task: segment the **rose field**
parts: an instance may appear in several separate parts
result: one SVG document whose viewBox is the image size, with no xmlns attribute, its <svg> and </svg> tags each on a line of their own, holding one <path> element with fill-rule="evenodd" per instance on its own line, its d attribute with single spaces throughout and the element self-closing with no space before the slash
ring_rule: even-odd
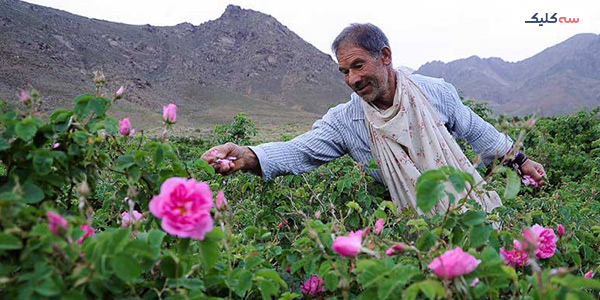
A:
<svg viewBox="0 0 600 300">
<path fill-rule="evenodd" d="M 545 166 L 545 184 L 520 179 L 515 171 L 499 164 L 477 167 L 488 183 L 502 197 L 503 205 L 487 215 L 475 201 L 454 197 L 475 182 L 470 175 L 448 167 L 425 172 L 417 182 L 417 206 L 426 213 L 443 197 L 449 197 L 455 206 L 442 215 L 417 214 L 413 209 L 397 210 L 384 187 L 366 172 L 377 165 L 361 166 L 347 156 L 305 174 L 279 177 L 265 183 L 261 177 L 243 173 L 223 177 L 199 157 L 210 148 L 227 141 L 249 146 L 257 132 L 251 120 L 241 113 L 228 125 L 217 126 L 212 136 L 203 139 L 173 136 L 172 131 L 177 125 L 177 107 L 166 100 L 162 109 L 164 129 L 162 136 L 147 136 L 126 118 L 119 121 L 108 116 L 112 105 L 128 91 L 105 91 L 100 80 L 97 91 L 74 98 L 72 109 L 40 114 L 41 97 L 36 90 L 23 91 L 18 104 L 0 109 L 0 299 L 430 299 L 599 299 L 600 285 L 596 273 L 600 268 L 600 108 L 571 115 L 538 118 L 495 116 L 482 103 L 464 102 L 504 133 L 508 133 L 524 153 Z M 478 158 L 464 141 L 459 142 L 469 158 L 476 163 Z"/>
</svg>

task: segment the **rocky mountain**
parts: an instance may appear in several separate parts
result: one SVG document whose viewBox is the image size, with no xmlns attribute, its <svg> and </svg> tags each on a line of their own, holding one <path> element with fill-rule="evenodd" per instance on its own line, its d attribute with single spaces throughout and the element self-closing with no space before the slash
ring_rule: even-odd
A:
<svg viewBox="0 0 600 300">
<path fill-rule="evenodd" d="M 576 35 L 559 44 L 548 48 L 533 57 L 514 63 L 507 62 L 499 58 L 491 58 L 483 59 L 475 56 L 446 63 L 436 61 L 428 63 L 420 67 L 415 73 L 442 78 L 453 84 L 468 98 L 489 101 L 495 109 L 505 113 L 520 115 L 532 113 L 539 115 L 554 115 L 574 112 L 584 107 L 595 107 L 600 106 L 600 35 L 588 33 Z"/>
<path fill-rule="evenodd" d="M 127 85 L 127 95 L 121 109 L 128 113 L 138 113 L 143 120 L 149 109 L 160 113 L 160 105 L 171 102 L 181 105 L 193 127 L 204 121 L 212 124 L 223 122 L 237 111 L 246 111 L 261 121 L 274 124 L 283 120 L 287 122 L 313 120 L 334 104 L 346 101 L 351 91 L 346 86 L 332 58 L 315 48 L 269 15 L 230 5 L 220 18 L 196 26 L 188 23 L 167 27 L 127 25 L 82 17 L 62 11 L 15 0 L 0 0 L 0 98 L 11 100 L 21 88 L 31 85 L 44 93 L 48 108 L 65 105 L 78 93 L 93 91 L 93 70 L 101 70 L 106 74 L 110 87 L 115 89 L 122 84 Z"/>
<path fill-rule="evenodd" d="M 71 105 L 71 99 L 81 93 L 94 91 L 92 71 L 101 70 L 106 74 L 109 90 L 115 91 L 120 85 L 127 85 L 126 96 L 113 111 L 116 117 L 129 116 L 137 128 L 160 130 L 161 106 L 172 101 L 180 107 L 180 126 L 190 130 L 209 130 L 213 125 L 229 122 L 233 115 L 242 111 L 247 112 L 259 126 L 275 130 L 283 124 L 299 124 L 306 127 L 333 105 L 347 100 L 351 90 L 345 85 L 333 59 L 306 42 L 270 15 L 229 5 L 220 18 L 197 25 L 185 23 L 174 26 L 128 25 L 83 17 L 58 10 L 15 0 L 0 0 L 0 99 L 16 102 L 21 89 L 31 86 L 41 91 L 48 110 Z M 600 36 L 596 34 L 579 34 L 532 57 L 516 63 L 510 63 L 498 58 L 482 59 L 476 56 L 447 63 L 436 61 L 423 65 L 416 73 L 443 78 L 452 83 L 467 97 L 491 102 L 493 108 L 503 113 L 550 115 L 572 112 L 582 107 L 600 106 Z"/>
</svg>

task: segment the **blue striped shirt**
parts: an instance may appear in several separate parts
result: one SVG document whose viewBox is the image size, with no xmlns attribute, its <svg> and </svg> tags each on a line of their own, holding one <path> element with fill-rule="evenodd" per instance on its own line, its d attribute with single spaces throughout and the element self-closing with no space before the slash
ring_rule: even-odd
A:
<svg viewBox="0 0 600 300">
<path fill-rule="evenodd" d="M 355 161 L 367 165 L 372 157 L 364 115 L 360 97 L 353 92 L 349 101 L 332 108 L 321 118 L 314 123 L 311 130 L 287 142 L 272 142 L 250 147 L 258 157 L 264 180 L 269 180 L 276 176 L 288 174 L 298 174 L 309 171 L 325 163 L 333 160 L 348 153 Z M 502 156 L 512 148 L 513 141 L 506 135 L 499 132 L 490 124 L 485 121 L 462 103 L 454 86 L 441 79 L 414 74 L 409 76 L 421 89 L 428 97 L 436 110 L 441 121 L 455 138 L 465 138 L 476 153 L 480 154 L 484 163 L 489 164 L 494 158 Z M 382 176 L 377 169 L 371 173 L 378 181 L 382 183 Z"/>
</svg>

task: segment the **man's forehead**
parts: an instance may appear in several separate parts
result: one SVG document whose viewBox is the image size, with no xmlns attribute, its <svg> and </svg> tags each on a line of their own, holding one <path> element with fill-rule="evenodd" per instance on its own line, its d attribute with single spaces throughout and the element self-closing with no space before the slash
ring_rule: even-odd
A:
<svg viewBox="0 0 600 300">
<path fill-rule="evenodd" d="M 336 56 L 338 60 L 338 64 L 346 63 L 350 63 L 358 59 L 365 60 L 370 54 L 369 52 L 361 47 L 351 44 L 341 45 L 338 49 Z"/>
</svg>

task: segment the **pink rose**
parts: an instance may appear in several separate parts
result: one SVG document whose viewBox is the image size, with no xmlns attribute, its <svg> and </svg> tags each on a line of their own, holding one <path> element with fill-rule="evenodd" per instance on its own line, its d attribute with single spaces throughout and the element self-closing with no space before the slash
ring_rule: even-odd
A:
<svg viewBox="0 0 600 300">
<path fill-rule="evenodd" d="M 321 217 L 321 212 L 320 211 L 316 211 L 314 215 L 315 218 L 318 219 Z"/>
<path fill-rule="evenodd" d="M 59 147 L 60 145 L 60 143 L 54 143 L 52 147 L 52 149 L 55 149 Z"/>
<path fill-rule="evenodd" d="M 332 249 L 339 254 L 346 257 L 353 257 L 357 255 L 360 251 L 362 242 L 362 237 L 363 233 L 362 230 L 359 230 L 355 232 L 351 232 L 346 236 L 339 236 L 334 240 L 332 245 Z"/>
<path fill-rule="evenodd" d="M 22 89 L 21 94 L 20 96 L 23 104 L 26 104 L 28 96 L 26 91 L 24 89 L 23 91 Z"/>
<path fill-rule="evenodd" d="M 121 227 L 125 228 L 132 224 L 134 224 L 140 221 L 144 218 L 143 214 L 142 214 L 136 210 L 134 210 L 130 213 L 131 212 L 123 212 L 121 215 Z"/>
<path fill-rule="evenodd" d="M 520 266 L 524 266 L 528 264 L 527 260 L 528 256 L 526 251 L 523 250 L 522 244 L 517 240 L 513 241 L 514 245 L 512 250 L 505 250 L 504 246 L 500 250 L 500 255 L 503 259 L 506 265 L 513 267 Z"/>
<path fill-rule="evenodd" d="M 216 205 L 218 209 L 226 209 L 227 207 L 227 201 L 222 190 L 219 190 L 217 193 Z"/>
<path fill-rule="evenodd" d="M 374 228 L 374 232 L 376 235 L 380 234 L 383 229 L 384 224 L 384 220 L 382 219 L 378 219 L 375 224 Z"/>
<path fill-rule="evenodd" d="M 291 267 L 289 264 L 285 269 L 285 271 L 289 273 L 291 271 Z"/>
<path fill-rule="evenodd" d="M 536 247 L 535 254 L 537 258 L 542 259 L 551 257 L 555 254 L 557 238 L 553 230 L 549 228 L 545 228 L 537 224 L 536 224 L 529 229 L 525 229 L 522 234 L 525 239 Z"/>
<path fill-rule="evenodd" d="M 593 277 L 594 272 L 591 270 L 589 271 L 586 273 L 585 273 L 584 277 L 590 279 Z"/>
<path fill-rule="evenodd" d="M 213 221 L 209 211 L 213 206 L 212 193 L 209 187 L 206 183 L 201 182 L 191 179 L 173 177 L 166 180 L 162 185 L 160 189 L 160 194 L 152 198 L 149 204 L 150 211 L 155 216 L 162 219 L 161 226 L 167 233 L 181 237 L 203 240 L 206 233 L 213 229 Z"/>
<path fill-rule="evenodd" d="M 563 235 L 564 237 L 565 231 L 565 230 L 562 224 L 559 224 L 557 227 L 557 234 L 562 237 Z"/>
<path fill-rule="evenodd" d="M 68 221 L 64 218 L 58 214 L 50 211 L 49 210 L 46 214 L 48 220 L 48 224 L 50 231 L 54 234 L 58 234 L 58 230 L 61 228 L 65 230 L 65 231 L 68 230 Z"/>
<path fill-rule="evenodd" d="M 86 224 L 82 224 L 80 228 L 84 231 L 84 235 L 80 237 L 77 241 L 77 244 L 82 244 L 83 240 L 88 237 L 92 236 L 95 232 L 93 228 L 90 226 Z"/>
<path fill-rule="evenodd" d="M 442 278 L 450 279 L 467 274 L 474 270 L 482 262 L 471 255 L 465 252 L 459 247 L 458 247 L 453 250 L 449 250 L 440 256 L 436 258 L 430 263 L 428 267 L 433 270 L 435 274 Z"/>
<path fill-rule="evenodd" d="M 125 118 L 120 121 L 119 122 L 119 131 L 121 135 L 126 136 L 130 134 L 131 128 L 131 124 L 129 119 L 127 118 Z"/>
<path fill-rule="evenodd" d="M 386 252 L 386 256 L 388 256 L 388 257 L 401 252 L 404 250 L 404 246 L 400 244 L 397 244 L 389 248 Z"/>
<path fill-rule="evenodd" d="M 116 98 L 120 98 L 120 97 L 123 93 L 125 89 L 124 86 L 120 86 L 120 88 L 115 92 L 115 96 Z"/>
<path fill-rule="evenodd" d="M 324 281 L 320 279 L 318 275 L 311 275 L 309 279 L 302 285 L 301 289 L 304 294 L 315 295 L 315 294 L 323 291 L 323 287 Z"/>
<path fill-rule="evenodd" d="M 163 106 L 163 119 L 166 123 L 171 124 L 175 123 L 176 121 L 176 116 L 177 106 L 174 104 L 171 103 L 166 106 Z"/>
<path fill-rule="evenodd" d="M 470 284 L 471 287 L 475 287 L 477 284 L 478 282 L 479 284 L 480 280 L 477 276 Z"/>
<path fill-rule="evenodd" d="M 521 180 L 524 185 L 527 186 L 531 185 L 535 187 L 539 187 L 539 183 L 533 178 L 528 175 L 524 175 Z"/>
</svg>

